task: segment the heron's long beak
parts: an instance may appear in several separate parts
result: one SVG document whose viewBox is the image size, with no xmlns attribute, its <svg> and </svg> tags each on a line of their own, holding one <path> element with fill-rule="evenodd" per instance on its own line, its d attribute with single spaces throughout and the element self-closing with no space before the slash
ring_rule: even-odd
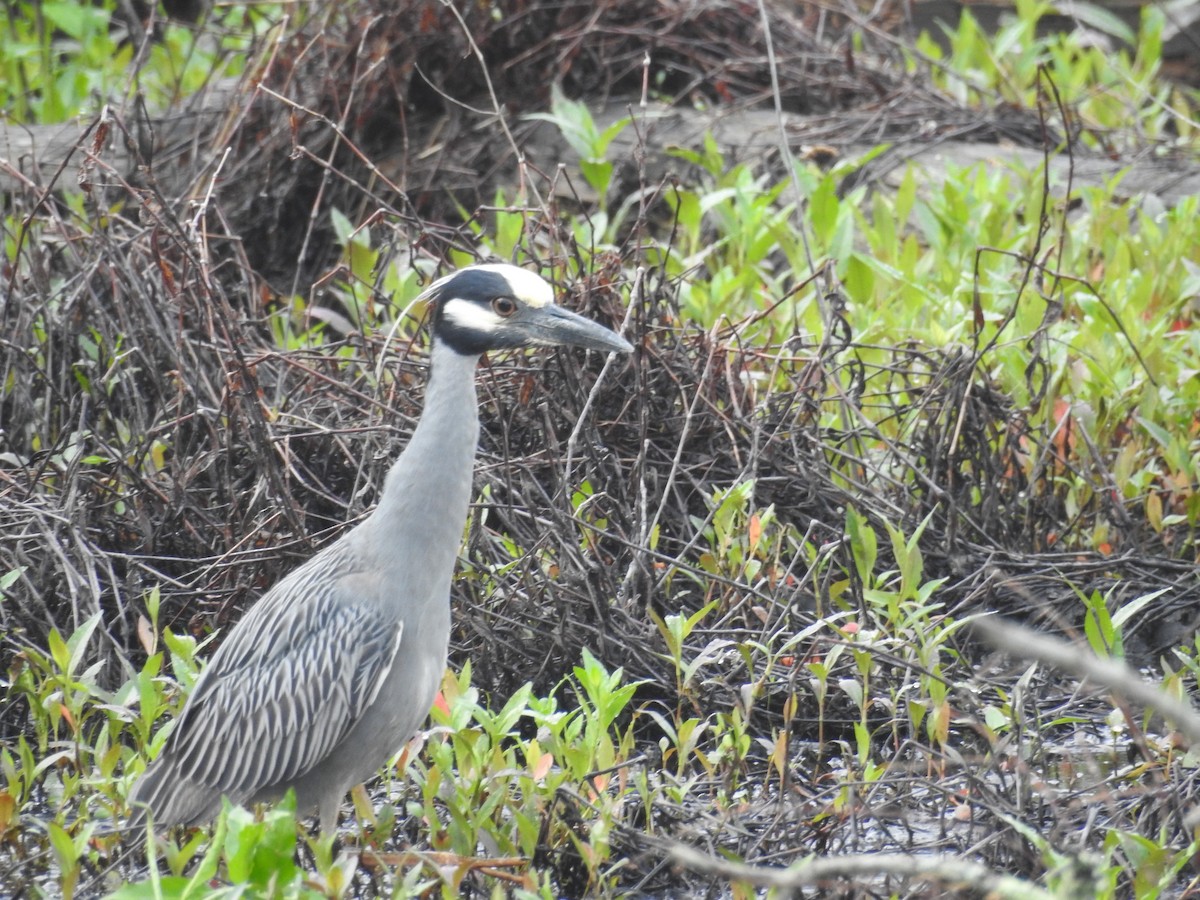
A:
<svg viewBox="0 0 1200 900">
<path fill-rule="evenodd" d="M 507 325 L 522 334 L 529 343 L 541 345 L 559 345 L 578 346 L 597 351 L 629 353 L 633 350 L 632 345 L 619 335 L 606 327 L 558 306 L 548 305 L 540 307 L 527 307 L 519 314 L 508 321 Z"/>
</svg>

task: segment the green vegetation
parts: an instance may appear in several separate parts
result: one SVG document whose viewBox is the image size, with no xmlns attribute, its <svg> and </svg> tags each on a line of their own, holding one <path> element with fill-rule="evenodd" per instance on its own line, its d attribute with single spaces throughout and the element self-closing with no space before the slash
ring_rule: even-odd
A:
<svg viewBox="0 0 1200 900">
<path fill-rule="evenodd" d="M 0 109 L 17 122 L 52 123 L 94 113 L 100 104 L 122 99 L 130 89 L 142 91 L 152 109 L 164 108 L 171 102 L 190 95 L 212 79 L 241 74 L 258 39 L 278 22 L 284 4 L 218 5 L 215 16 L 202 28 L 168 19 L 158 23 L 162 31 L 157 40 L 146 43 L 144 56 L 138 57 L 139 36 L 129 34 L 129 22 L 118 14 L 119 0 L 101 0 L 96 3 L 13 1 L 0 21 Z"/>
<path fill-rule="evenodd" d="M 641 537 L 660 594 L 646 608 L 657 656 L 675 684 L 653 685 L 582 652 L 571 674 L 545 692 L 527 684 L 500 698 L 474 688 L 470 663 L 448 674 L 428 732 L 407 747 L 336 849 L 312 837 L 287 803 L 265 811 L 228 810 L 212 828 L 163 838 L 118 836 L 125 796 L 201 668 L 204 642 L 159 622 L 159 590 L 142 597 L 144 664 L 113 690 L 102 688 L 99 617 L 41 647 L 22 641 L 0 681 L 7 707 L 23 711 L 26 730 L 0 743 L 0 868 L 10 874 L 38 846 L 43 895 L 141 897 L 338 897 L 360 895 L 614 896 L 645 875 L 633 849 L 678 836 L 678 821 L 729 821 L 748 807 L 804 818 L 806 836 L 893 803 L 924 813 L 916 831 L 968 828 L 974 816 L 1013 835 L 1030 882 L 1058 897 L 1166 897 L 1186 883 L 1198 842 L 1172 820 L 1147 815 L 1133 795 L 1184 780 L 1199 764 L 1149 717 L 1102 699 L 1047 712 L 1029 701 L 1034 668 L 1011 677 L 982 672 L 964 655 L 961 631 L 977 610 L 949 603 L 947 564 L 925 540 L 944 504 L 914 525 L 848 501 L 836 534 L 781 515 L 751 472 L 734 482 L 703 485 L 687 535 L 652 524 Z M 555 281 L 570 285 L 616 258 L 621 279 L 635 284 L 641 266 L 677 288 L 675 309 L 659 313 L 656 327 L 733 336 L 718 355 L 760 399 L 809 389 L 816 428 L 832 440 L 817 452 L 844 498 L 872 477 L 906 494 L 927 490 L 891 452 L 927 420 L 959 412 L 930 408 L 936 378 L 904 382 L 889 369 L 895 351 L 970 358 L 962 377 L 1005 398 L 1023 427 L 1003 479 L 1051 494 L 1071 530 L 1033 535 L 1035 547 L 1110 558 L 1123 544 L 1110 507 L 1156 536 L 1165 555 L 1187 562 L 1200 556 L 1200 199 L 1160 210 L 1120 196 L 1120 183 L 1078 191 L 1072 204 L 1037 171 L 997 165 L 955 169 L 933 184 L 907 169 L 895 190 L 841 187 L 867 160 L 797 164 L 793 179 L 725 159 L 715 142 L 676 154 L 682 175 L 653 196 L 617 197 L 611 141 L 638 116 L 602 131 L 585 105 L 557 95 L 548 115 L 580 154 L 596 206 L 548 222 L 521 197 L 497 196 L 492 210 L 466 222 L 475 250 L 529 264 L 544 259 L 544 233 L 573 250 L 556 255 Z M 1120 148 L 1134 137 L 1196 151 L 1197 96 L 1159 78 L 1162 14 L 1148 7 L 1136 37 L 1092 7 L 1093 25 L 1134 41 L 1137 53 L 1105 54 L 1068 36 L 1037 37 L 1036 22 L 1051 6 L 1022 0 L 1011 23 L 986 36 L 966 13 L 945 50 L 923 37 L 905 60 L 966 104 L 997 95 L 1023 108 L 1043 103 L 1079 118 L 1085 143 Z M 342 255 L 322 297 L 278 297 L 266 317 L 278 353 L 319 351 L 364 392 L 398 376 L 344 335 L 382 333 L 391 343 L 417 338 L 421 311 L 410 307 L 427 275 L 396 251 L 385 223 L 360 224 L 337 212 L 331 221 Z M 19 3 L 0 24 L 0 103 L 24 120 L 59 121 L 126 87 L 132 49 L 113 26 L 114 3 Z M 155 71 L 158 101 L 199 86 L 218 59 L 230 74 L 247 65 L 237 46 L 207 42 L 205 31 L 170 24 L 139 76 Z M 552 552 L 496 530 L 486 488 L 470 540 L 498 545 L 509 564 L 486 567 L 473 556 L 459 572 L 485 602 L 505 593 L 522 563 L 551 580 L 558 566 Z M 1077 620 L 1095 653 L 1122 658 L 1127 626 L 1160 595 L 1078 588 Z M 112 394 L 137 382 L 130 350 L 83 326 L 76 334 L 80 391 Z M 47 433 L 53 474 L 77 466 L 157 472 L 168 446 L 135 461 Z M 1039 830 L 1034 818 L 1059 790 L 1112 818 L 1097 838 Z M 597 557 L 610 524 L 593 484 L 570 484 L 571 544 Z M 1200 640 L 1166 654 L 1165 689 L 1182 696 L 1200 690 Z M 253 34 L 280 11 L 251 5 L 218 8 Z M 853 346 L 819 357 L 837 319 L 854 333 Z M 6 265 L 20 268 L 13 220 L 5 223 Z M 787 610 L 800 584 L 809 584 L 814 610 Z M 988 804 L 1012 776 L 1021 804 Z M 58 349 L 48 340 L 25 351 L 47 366 Z M 803 382 L 810 360 L 845 363 Z M 979 486 L 955 500 L 971 510 L 986 501 Z M 120 857 L 138 840 L 148 842 L 141 864 Z M 0 603 L 21 573 L 0 571 Z M 1138 743 L 1138 764 L 1124 763 L 1131 732 Z M 822 775 L 798 790 L 799 771 Z"/>
<path fill-rule="evenodd" d="M 1078 35 L 1038 34 L 1038 24 L 1046 14 L 1060 11 L 1057 4 L 1040 0 L 1015 0 L 1016 13 L 993 35 L 986 34 L 968 10 L 961 18 L 957 28 L 945 28 L 950 46 L 948 54 L 926 33 L 916 43 L 917 53 L 909 55 L 909 66 L 921 68 L 921 56 L 936 61 L 935 84 L 968 105 L 995 95 L 1022 108 L 1031 108 L 1041 102 L 1067 110 L 1085 127 L 1082 135 L 1086 144 L 1105 150 L 1131 150 L 1147 138 L 1183 148 L 1194 148 L 1197 128 L 1194 93 L 1160 78 L 1166 14 L 1157 7 L 1145 6 L 1137 34 L 1101 4 L 1082 4 L 1071 11 L 1082 25 L 1101 36 L 1099 40 L 1080 41 Z M 1114 38 L 1120 49 L 1109 48 Z"/>
</svg>

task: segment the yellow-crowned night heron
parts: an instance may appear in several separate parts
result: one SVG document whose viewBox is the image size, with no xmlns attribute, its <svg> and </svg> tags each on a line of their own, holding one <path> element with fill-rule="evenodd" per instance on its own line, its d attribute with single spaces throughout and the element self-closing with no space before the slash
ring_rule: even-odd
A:
<svg viewBox="0 0 1200 900">
<path fill-rule="evenodd" d="M 629 352 L 633 348 L 613 331 L 556 306 L 552 289 L 541 277 L 508 264 L 472 266 L 435 282 L 425 294 L 432 307 L 431 371 L 424 412 L 409 444 L 388 473 L 379 504 L 367 519 L 284 578 L 257 602 L 226 637 L 199 678 L 162 751 L 135 784 L 129 798 L 135 822 L 149 809 L 157 826 L 197 824 L 214 818 L 224 796 L 242 804 L 274 799 L 294 787 L 300 811 L 318 810 L 322 832 L 335 829 L 341 801 L 350 788 L 366 780 L 413 735 L 430 709 L 445 668 L 450 621 L 450 583 L 470 501 L 479 420 L 473 372 L 485 351 L 534 345 L 573 345 L 600 351 Z"/>
</svg>

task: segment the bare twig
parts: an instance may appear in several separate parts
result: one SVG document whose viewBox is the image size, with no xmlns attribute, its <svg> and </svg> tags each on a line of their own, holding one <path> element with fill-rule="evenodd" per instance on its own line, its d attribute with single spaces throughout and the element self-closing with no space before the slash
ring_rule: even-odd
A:
<svg viewBox="0 0 1200 900">
<path fill-rule="evenodd" d="M 1192 704 L 1166 693 L 1159 685 L 1145 681 L 1137 672 L 1118 660 L 1098 658 L 1089 650 L 1036 632 L 1028 628 L 992 617 L 972 619 L 968 627 L 997 648 L 1015 656 L 1036 660 L 1096 683 L 1145 707 L 1155 710 L 1170 721 L 1192 745 L 1200 744 L 1200 714 Z"/>
</svg>

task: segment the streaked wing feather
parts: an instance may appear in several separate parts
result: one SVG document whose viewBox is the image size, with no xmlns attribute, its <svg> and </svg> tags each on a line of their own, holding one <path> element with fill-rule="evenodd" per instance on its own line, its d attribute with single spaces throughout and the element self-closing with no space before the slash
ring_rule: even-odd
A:
<svg viewBox="0 0 1200 900">
<path fill-rule="evenodd" d="M 162 754 L 175 758 L 179 776 L 234 796 L 250 795 L 266 787 L 295 780 L 325 758 L 359 720 L 374 699 L 393 663 L 402 635 L 402 623 L 386 621 L 375 607 L 355 602 L 327 584 L 302 599 L 292 596 L 298 587 L 315 585 L 288 578 L 255 605 L 219 650 L 201 677 Z"/>
</svg>

